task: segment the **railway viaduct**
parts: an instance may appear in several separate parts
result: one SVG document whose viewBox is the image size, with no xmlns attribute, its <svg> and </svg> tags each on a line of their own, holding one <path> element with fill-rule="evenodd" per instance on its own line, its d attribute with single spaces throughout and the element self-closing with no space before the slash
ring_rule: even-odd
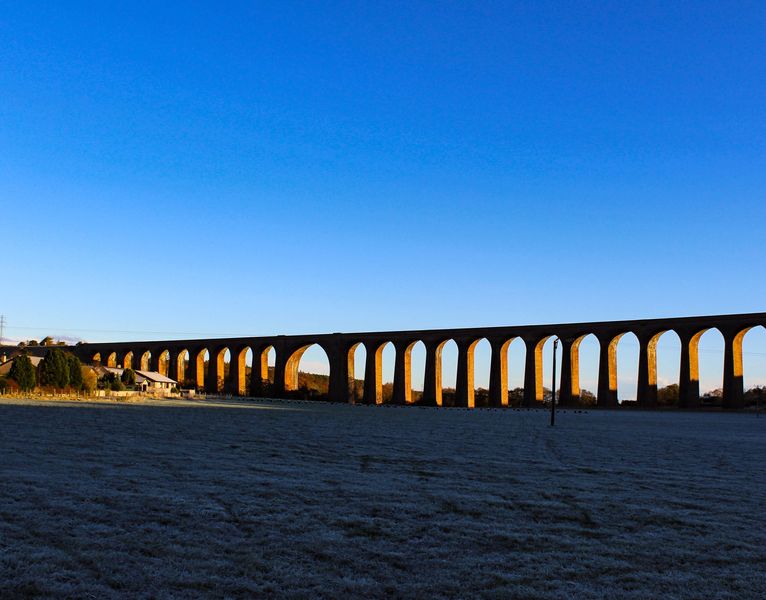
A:
<svg viewBox="0 0 766 600">
<path fill-rule="evenodd" d="M 442 406 L 441 355 L 445 342 L 455 340 L 458 350 L 455 405 L 474 407 L 474 347 L 485 338 L 491 346 L 489 405 L 497 407 L 507 406 L 508 345 L 516 338 L 523 340 L 526 348 L 523 400 L 525 407 L 543 401 L 542 350 L 546 341 L 554 335 L 562 342 L 562 352 L 560 405 L 574 405 L 579 399 L 579 346 L 584 337 L 593 333 L 600 343 L 597 406 L 605 408 L 617 408 L 617 343 L 628 331 L 636 335 L 640 345 L 638 370 L 637 403 L 649 409 L 657 404 L 656 345 L 661 334 L 673 330 L 681 340 L 679 390 L 681 407 L 694 408 L 700 404 L 698 353 L 699 339 L 705 331 L 715 328 L 721 332 L 725 343 L 723 389 L 725 408 L 744 407 L 742 340 L 750 328 L 766 325 L 766 313 L 523 326 L 328 334 L 81 344 L 70 349 L 83 361 L 160 371 L 179 381 L 189 381 L 210 392 L 258 395 L 269 380 L 268 353 L 273 347 L 276 359 L 270 394 L 277 397 L 297 388 L 299 361 L 305 350 L 317 343 L 325 352 L 330 363 L 329 400 L 341 402 L 353 402 L 354 351 L 361 343 L 366 349 L 362 403 L 382 404 L 382 350 L 391 341 L 396 351 L 392 404 L 412 403 L 410 351 L 419 340 L 426 348 L 424 389 L 420 404 Z M 252 351 L 253 361 L 249 382 L 245 362 L 247 350 Z M 227 374 L 224 366 L 224 356 L 228 349 L 231 358 Z"/>
</svg>

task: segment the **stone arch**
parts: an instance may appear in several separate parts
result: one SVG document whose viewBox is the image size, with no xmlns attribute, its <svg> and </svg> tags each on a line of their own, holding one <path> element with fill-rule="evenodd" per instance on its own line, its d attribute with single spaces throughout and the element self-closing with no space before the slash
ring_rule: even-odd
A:
<svg viewBox="0 0 766 600">
<path fill-rule="evenodd" d="M 208 379 L 207 386 L 209 392 L 220 393 L 226 391 L 225 388 L 226 381 L 231 362 L 231 352 L 227 345 L 215 349 L 210 356 L 208 368 Z"/>
<path fill-rule="evenodd" d="M 438 406 L 455 406 L 457 387 L 457 364 L 459 352 L 457 341 L 452 338 L 447 338 L 439 343 L 437 347 L 437 391 L 440 395 L 437 402 Z"/>
<path fill-rule="evenodd" d="M 115 368 L 117 364 L 117 356 L 116 352 L 110 350 L 106 350 L 101 353 L 102 361 L 102 365 L 111 368 Z"/>
<path fill-rule="evenodd" d="M 509 402 L 508 391 L 508 349 L 513 339 L 514 338 L 494 338 L 488 341 L 490 346 L 489 367 L 487 406 L 496 407 L 507 407 Z"/>
<path fill-rule="evenodd" d="M 476 348 L 482 344 L 491 345 L 486 338 L 463 338 L 456 340 L 457 358 L 454 400 L 451 405 L 463 407 L 472 408 L 476 406 L 476 391 L 475 368 Z M 489 376 L 485 380 L 485 387 L 483 392 L 482 405 L 487 406 L 489 402 Z M 485 371 L 488 371 L 488 364 L 491 359 L 491 348 L 489 348 L 489 356 L 483 356 Z"/>
<path fill-rule="evenodd" d="M 527 350 L 525 357 L 524 396 L 523 404 L 528 407 L 533 406 L 544 401 L 544 355 L 543 350 L 546 342 L 554 336 L 554 334 L 546 334 L 525 339 L 525 343 Z"/>
<path fill-rule="evenodd" d="M 396 351 L 392 342 L 385 340 L 380 341 L 368 341 L 366 344 L 366 355 L 364 385 L 364 403 L 369 404 L 382 404 L 386 401 L 390 401 L 393 394 L 393 382 L 388 384 L 384 395 L 384 352 L 388 354 L 389 358 L 386 362 L 386 367 L 393 367 Z M 393 350 L 394 356 L 394 360 L 390 360 L 390 355 Z M 394 369 L 387 369 L 386 374 L 387 374 Z"/>
<path fill-rule="evenodd" d="M 506 365 L 505 382 L 505 386 L 508 405 L 517 407 L 522 405 L 523 401 L 526 354 L 527 350 L 525 340 L 519 336 L 515 336 L 505 341 L 501 347 L 501 352 L 504 356 Z"/>
<path fill-rule="evenodd" d="M 764 388 L 755 389 L 746 395 L 745 388 L 745 357 L 744 344 L 749 332 L 755 329 L 754 333 L 750 335 L 750 340 L 757 340 L 759 336 L 763 337 L 763 347 L 766 348 L 766 337 L 760 324 L 756 322 L 732 328 L 727 328 L 723 333 L 724 341 L 723 392 L 723 408 L 743 408 L 749 403 L 759 403 L 764 396 Z"/>
<path fill-rule="evenodd" d="M 757 401 L 761 405 L 766 405 L 766 360 L 766 325 L 756 325 L 745 330 L 741 344 L 742 366 L 742 386 L 745 398 L 745 404 L 753 404 Z"/>
<path fill-rule="evenodd" d="M 469 406 L 477 406 L 486 407 L 490 406 L 490 399 L 489 395 L 490 387 L 491 366 L 493 350 L 490 342 L 485 336 L 476 340 L 469 345 L 469 355 L 468 365 L 470 366 L 469 371 L 474 371 L 469 377 L 469 392 L 472 397 Z"/>
<path fill-rule="evenodd" d="M 288 358 L 286 363 L 284 388 L 286 392 L 302 391 L 305 397 L 320 398 L 326 398 L 329 392 L 330 364 L 328 352 L 318 343 L 311 343 L 295 349 Z M 314 353 L 317 363 L 323 355 L 326 370 L 321 365 L 314 364 L 313 369 L 318 370 L 324 370 L 328 372 L 322 373 L 300 370 L 301 359 L 308 353 Z M 314 384 L 307 381 L 301 381 L 301 373 L 304 373 L 304 379 L 316 379 Z M 309 375 L 321 375 L 317 378 L 310 378 Z"/>
<path fill-rule="evenodd" d="M 274 383 L 274 379 L 276 363 L 276 350 L 272 344 L 253 349 L 253 360 L 251 373 L 250 394 L 256 396 L 268 395 L 271 391 Z"/>
<path fill-rule="evenodd" d="M 600 343 L 597 336 L 592 331 L 577 336 L 572 340 L 569 349 L 569 373 L 564 373 L 565 363 L 563 352 L 566 347 L 562 346 L 561 398 L 567 398 L 567 403 L 576 406 L 582 405 L 589 406 L 595 404 L 598 372 L 598 358 L 600 350 Z M 583 377 L 583 371 L 589 374 Z"/>
<path fill-rule="evenodd" d="M 726 344 L 724 332 L 717 327 L 710 327 L 699 332 L 695 337 L 694 343 L 697 366 L 696 373 L 699 384 L 699 392 L 707 405 L 720 405 L 723 401 L 725 348 Z M 739 357 L 735 361 L 735 372 L 739 372 L 741 377 L 741 344 L 745 332 L 741 331 L 734 336 L 732 343 L 739 351 L 733 353 Z"/>
<path fill-rule="evenodd" d="M 543 341 L 541 349 L 541 356 L 542 368 L 541 366 L 542 379 L 540 383 L 543 401 L 549 402 L 551 398 L 550 394 L 552 393 L 553 367 L 552 353 L 555 345 L 556 351 L 556 373 L 555 390 L 557 402 L 561 394 L 561 385 L 563 368 L 563 345 L 560 339 L 556 334 L 552 334 Z M 547 388 L 548 392 L 544 392 Z M 559 340 L 556 344 L 557 339 Z"/>
<path fill-rule="evenodd" d="M 179 386 L 184 386 L 189 385 L 188 379 L 190 371 L 189 369 L 191 354 L 187 348 L 181 348 L 175 358 L 175 373 Z"/>
<path fill-rule="evenodd" d="M 127 352 L 122 352 L 118 354 L 119 362 L 120 367 L 124 369 L 132 368 L 132 352 L 126 351 Z"/>
<path fill-rule="evenodd" d="M 139 350 L 134 353 L 134 358 L 137 366 L 132 369 L 135 371 L 141 370 L 146 371 L 150 370 L 149 366 L 150 367 L 152 355 L 151 351 L 147 350 Z"/>
<path fill-rule="evenodd" d="M 423 388 L 425 373 L 426 347 L 422 340 L 414 340 L 406 343 L 401 347 L 401 357 L 399 357 L 399 350 L 397 350 L 397 359 L 401 360 L 403 371 L 403 380 L 402 387 L 404 404 L 412 404 L 421 402 L 423 394 Z"/>
<path fill-rule="evenodd" d="M 190 365 L 193 360 L 193 373 L 194 371 L 193 384 L 197 390 L 205 390 L 208 377 L 206 363 L 210 364 L 210 353 L 206 346 L 195 350 L 192 356 L 190 356 Z"/>
<path fill-rule="evenodd" d="M 170 372 L 170 352 L 168 349 L 164 349 L 159 352 L 156 358 L 157 372 L 164 376 L 168 377 Z"/>
<path fill-rule="evenodd" d="M 638 337 L 633 331 L 626 331 L 615 338 L 615 367 L 614 374 L 616 381 L 616 400 L 618 404 L 625 402 L 636 402 L 638 395 L 638 372 L 640 347 Z"/>
<path fill-rule="evenodd" d="M 628 331 L 624 331 L 617 333 L 609 332 L 597 334 L 600 346 L 598 378 L 597 405 L 602 408 L 614 408 L 618 406 L 618 381 L 617 358 L 617 348 L 620 340 Z"/>
<path fill-rule="evenodd" d="M 418 341 L 416 340 L 398 340 L 394 344 L 394 369 L 391 399 L 391 403 L 400 405 L 413 404 L 412 376 L 412 351 Z"/>
<path fill-rule="evenodd" d="M 681 342 L 680 337 L 674 329 L 667 329 L 654 334 L 650 339 L 648 345 L 648 382 L 650 387 L 654 386 L 656 390 L 656 404 L 677 406 L 679 402 L 679 383 Z"/>
<path fill-rule="evenodd" d="M 363 400 L 364 388 L 364 372 L 366 360 L 366 346 L 361 342 L 356 342 L 351 345 L 348 350 L 346 355 L 347 367 L 347 374 L 348 396 L 350 402 L 355 404 L 359 403 Z M 357 373 L 362 373 L 362 379 L 357 378 Z"/>
<path fill-rule="evenodd" d="M 397 352 L 395 344 L 388 340 L 379 347 L 380 355 L 381 403 L 391 403 L 393 399 L 393 386 L 395 371 L 396 356 Z"/>
<path fill-rule="evenodd" d="M 248 395 L 249 389 L 249 382 L 252 381 L 252 375 L 254 364 L 254 353 L 249 345 L 240 348 L 236 351 L 232 353 L 227 380 L 229 389 L 232 393 L 240 396 L 244 396 Z M 248 368 L 250 371 L 250 377 L 248 377 Z"/>
</svg>

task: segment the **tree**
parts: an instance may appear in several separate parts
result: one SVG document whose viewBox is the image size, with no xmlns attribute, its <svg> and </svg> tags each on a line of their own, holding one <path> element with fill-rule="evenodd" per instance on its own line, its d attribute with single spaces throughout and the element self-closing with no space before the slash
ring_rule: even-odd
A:
<svg viewBox="0 0 766 600">
<path fill-rule="evenodd" d="M 69 385 L 73 388 L 77 390 L 81 389 L 83 385 L 82 368 L 81 360 L 72 354 L 67 354 L 67 361 Z"/>
<path fill-rule="evenodd" d="M 40 385 L 49 386 L 60 389 L 66 387 L 69 383 L 69 366 L 66 354 L 60 349 L 55 347 L 50 349 L 41 363 L 40 368 Z"/>
<path fill-rule="evenodd" d="M 96 389 L 98 380 L 96 372 L 90 367 L 83 365 L 81 368 L 82 385 L 82 389 L 87 392 L 91 392 Z"/>
<path fill-rule="evenodd" d="M 586 389 L 580 389 L 580 405 L 585 406 L 596 406 L 597 402 L 596 395 L 592 392 Z"/>
<path fill-rule="evenodd" d="M 756 386 L 747 390 L 744 395 L 745 401 L 747 405 L 756 404 L 760 405 L 762 404 L 766 404 L 766 386 Z"/>
<path fill-rule="evenodd" d="M 22 354 L 15 359 L 9 373 L 9 378 L 14 380 L 19 386 L 21 390 L 26 391 L 33 389 L 36 384 L 36 376 L 35 369 L 29 358 L 26 354 Z"/>
<path fill-rule="evenodd" d="M 121 378 L 121 382 L 127 386 L 131 386 L 135 385 L 136 381 L 136 377 L 135 373 L 132 369 L 128 368 L 123 371 Z"/>
<path fill-rule="evenodd" d="M 678 384 L 673 384 L 660 388 L 657 392 L 658 405 L 677 405 L 679 401 L 679 388 Z"/>
<path fill-rule="evenodd" d="M 522 387 L 518 387 L 512 389 L 508 391 L 508 405 L 513 407 L 517 407 L 523 405 L 523 399 L 524 391 Z"/>
<path fill-rule="evenodd" d="M 109 371 L 102 376 L 99 380 L 99 387 L 109 390 L 110 389 L 117 391 L 124 389 L 124 387 L 119 377 L 113 372 Z"/>
</svg>

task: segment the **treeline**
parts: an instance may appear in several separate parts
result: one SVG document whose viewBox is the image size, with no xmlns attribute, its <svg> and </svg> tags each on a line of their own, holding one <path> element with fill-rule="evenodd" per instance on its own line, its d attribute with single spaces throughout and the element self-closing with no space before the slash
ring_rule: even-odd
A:
<svg viewBox="0 0 766 600">
<path fill-rule="evenodd" d="M 673 384 L 660 388 L 657 393 L 659 406 L 676 407 L 680 404 L 679 384 Z M 766 386 L 754 386 L 744 392 L 745 405 L 750 406 L 758 404 L 762 404 L 766 402 Z M 700 405 L 709 407 L 722 406 L 723 402 L 723 390 L 719 388 L 706 392 L 700 396 Z"/>
<path fill-rule="evenodd" d="M 96 388 L 96 376 L 92 370 L 83 366 L 79 358 L 54 346 L 46 354 L 36 369 L 28 355 L 22 354 L 13 359 L 13 363 L 7 377 L 0 377 L 0 391 L 13 390 L 30 391 L 39 387 L 47 390 L 60 391 L 89 391 Z"/>
</svg>

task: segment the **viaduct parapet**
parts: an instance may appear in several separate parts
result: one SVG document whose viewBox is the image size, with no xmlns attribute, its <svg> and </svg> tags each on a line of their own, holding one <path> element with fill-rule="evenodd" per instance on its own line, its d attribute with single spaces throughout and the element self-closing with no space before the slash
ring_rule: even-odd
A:
<svg viewBox="0 0 766 600">
<path fill-rule="evenodd" d="M 278 336 L 81 344 L 71 348 L 84 362 L 99 361 L 106 365 L 161 371 L 176 380 L 189 382 L 212 393 L 261 395 L 267 383 L 270 395 L 280 397 L 297 388 L 300 357 L 314 343 L 323 349 L 329 360 L 329 400 L 341 402 L 353 402 L 354 352 L 361 343 L 366 351 L 362 403 L 382 404 L 382 351 L 387 342 L 393 343 L 396 352 L 392 404 L 412 403 L 411 374 L 411 351 L 416 342 L 424 342 L 426 353 L 423 393 L 420 404 L 442 406 L 441 355 L 445 343 L 452 339 L 457 344 L 458 352 L 455 405 L 474 407 L 474 347 L 485 338 L 491 346 L 489 406 L 502 407 L 508 404 L 508 346 L 515 339 L 522 339 L 526 349 L 523 404 L 529 407 L 543 401 L 542 352 L 545 341 L 554 336 L 559 338 L 563 347 L 560 404 L 573 405 L 579 401 L 579 346 L 584 337 L 593 334 L 600 343 L 597 406 L 605 408 L 617 407 L 617 343 L 624 334 L 632 332 L 639 340 L 637 403 L 649 409 L 657 404 L 656 346 L 660 335 L 673 330 L 681 340 L 679 387 L 681 407 L 694 408 L 700 405 L 698 350 L 699 338 L 709 329 L 719 329 L 725 343 L 723 363 L 723 401 L 726 408 L 744 407 L 742 344 L 745 334 L 753 327 L 766 326 L 766 313 L 523 326 Z M 276 354 L 273 383 L 269 383 L 268 353 L 273 348 Z M 252 352 L 253 362 L 248 382 L 245 360 L 248 349 Z M 223 366 L 226 350 L 231 356 L 228 370 Z"/>
</svg>

